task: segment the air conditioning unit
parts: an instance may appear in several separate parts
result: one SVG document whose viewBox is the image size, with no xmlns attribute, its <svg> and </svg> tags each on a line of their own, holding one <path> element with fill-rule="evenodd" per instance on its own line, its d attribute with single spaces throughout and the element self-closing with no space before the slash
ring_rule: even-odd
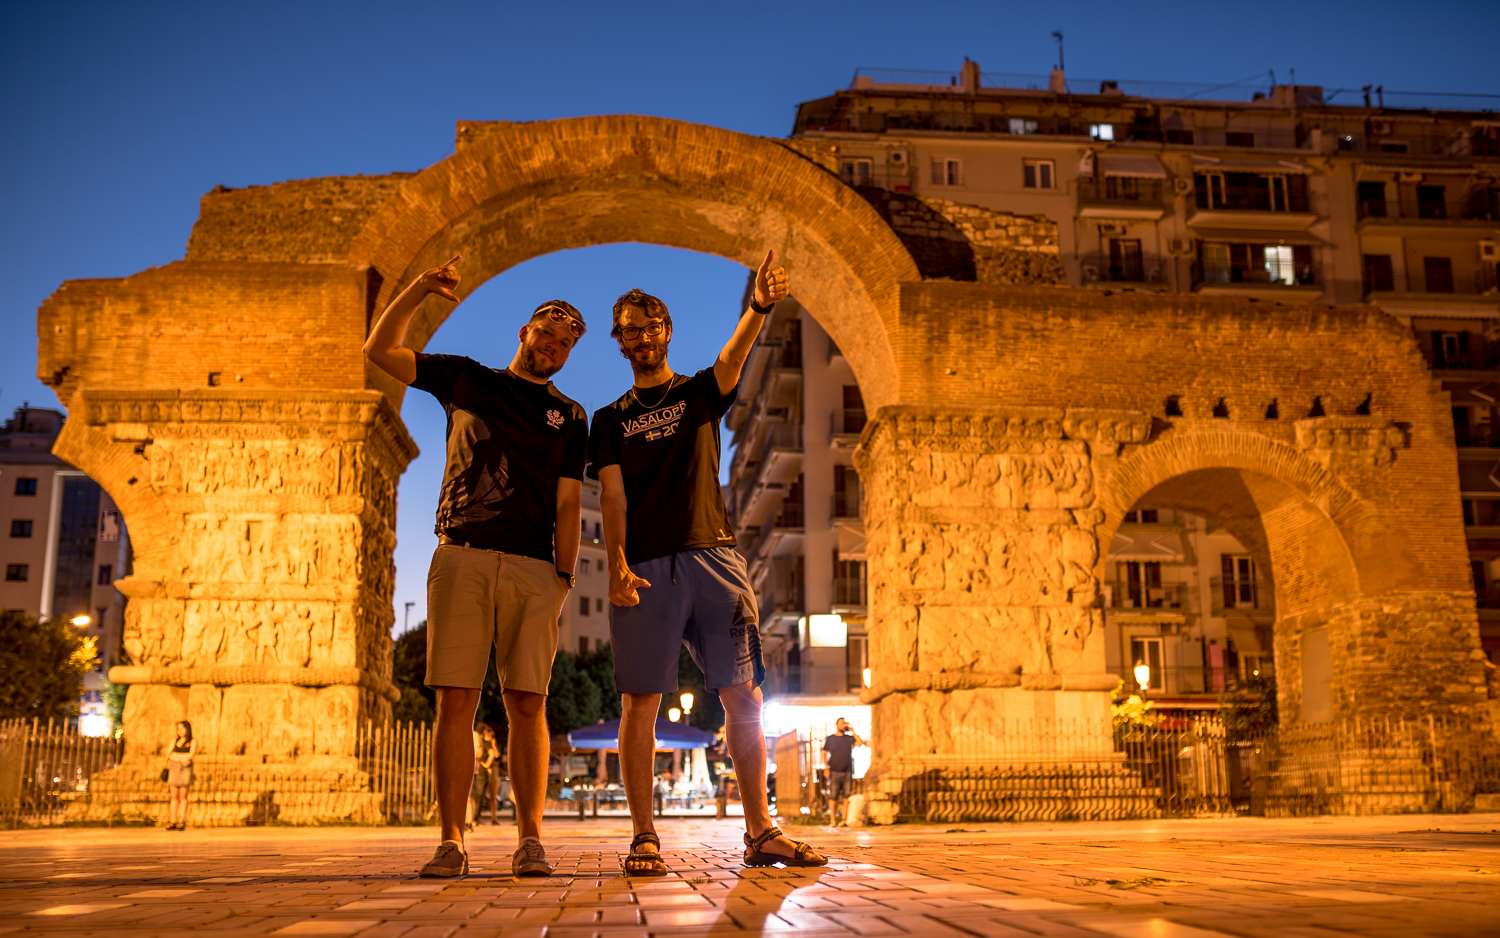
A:
<svg viewBox="0 0 1500 938">
<path fill-rule="evenodd" d="M 1168 245 L 1168 249 L 1169 253 L 1175 256 L 1187 256 L 1191 251 L 1191 243 L 1189 239 L 1181 238 L 1174 238 L 1169 240 Z"/>
<path fill-rule="evenodd" d="M 1390 121 L 1376 120 L 1378 121 L 1372 121 L 1370 125 L 1372 134 L 1379 135 L 1383 135 L 1392 133 L 1392 125 Z"/>
<path fill-rule="evenodd" d="M 1403 171 L 1398 173 L 1398 181 L 1402 183 L 1416 184 L 1421 182 L 1423 178 L 1423 174 L 1419 172 L 1409 172 Z"/>
<path fill-rule="evenodd" d="M 1192 192 L 1194 187 L 1193 180 L 1183 177 L 1178 177 L 1173 180 L 1173 189 L 1176 194 L 1181 195 L 1186 195 Z"/>
<path fill-rule="evenodd" d="M 1101 235 L 1124 235 L 1126 228 L 1125 224 L 1107 223 L 1101 223 L 1098 227 Z"/>
<path fill-rule="evenodd" d="M 1479 244 L 1481 258 L 1486 261 L 1493 262 L 1500 260 L 1500 249 L 1497 249 L 1497 243 L 1492 240 L 1481 240 Z"/>
<path fill-rule="evenodd" d="M 890 151 L 888 158 L 889 162 L 894 165 L 903 166 L 907 164 L 908 160 L 908 156 L 905 150 L 898 149 Z"/>
<path fill-rule="evenodd" d="M 1096 266 L 1090 265 L 1083 265 L 1082 270 L 1083 280 L 1086 282 L 1096 282 L 1100 280 L 1099 270 Z"/>
</svg>

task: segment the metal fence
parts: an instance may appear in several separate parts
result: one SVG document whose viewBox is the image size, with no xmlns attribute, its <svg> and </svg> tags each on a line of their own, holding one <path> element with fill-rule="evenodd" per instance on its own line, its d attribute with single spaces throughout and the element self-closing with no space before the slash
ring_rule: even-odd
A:
<svg viewBox="0 0 1500 938">
<path fill-rule="evenodd" d="M 436 797 L 431 762 L 433 725 L 425 723 L 398 721 L 380 728 L 368 722 L 356 737 L 356 754 L 361 768 L 369 777 L 370 791 L 381 796 L 379 802 L 386 824 L 414 824 L 428 822 L 436 815 Z"/>
<path fill-rule="evenodd" d="M 1111 727 L 1085 721 L 1014 721 L 985 736 L 971 734 L 947 755 L 911 757 L 873 755 L 884 771 L 855 783 L 868 798 L 896 802 L 896 818 L 934 822 L 1096 820 L 1185 816 L 1305 816 L 1470 811 L 1483 796 L 1500 794 L 1500 750 L 1489 730 L 1462 719 L 1367 719 L 1247 732 L 1243 721 L 1210 713 L 1177 716 L 1151 715 L 1142 722 L 1119 720 Z M 827 794 L 816 771 L 815 731 L 782 735 L 776 746 L 778 812 L 784 815 L 827 813 Z"/>
<path fill-rule="evenodd" d="M 12 719 L 0 722 L 0 827 L 51 825 L 61 821 L 71 804 L 88 793 L 95 774 L 118 765 L 123 752 L 123 741 L 116 737 L 83 736 L 63 721 Z"/>
</svg>

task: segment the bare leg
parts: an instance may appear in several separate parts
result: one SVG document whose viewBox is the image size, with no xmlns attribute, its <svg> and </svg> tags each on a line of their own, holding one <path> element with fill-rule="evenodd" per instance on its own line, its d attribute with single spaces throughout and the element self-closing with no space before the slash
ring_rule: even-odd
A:
<svg viewBox="0 0 1500 938">
<path fill-rule="evenodd" d="M 661 701 L 661 694 L 622 694 L 623 710 L 620 737 L 620 753 L 621 773 L 635 833 L 655 832 L 653 814 L 654 781 L 653 777 L 655 744 L 654 728 Z M 645 844 L 639 848 L 639 852 L 656 852 L 655 845 Z"/>
<path fill-rule="evenodd" d="M 441 827 L 441 839 L 463 842 L 463 825 L 473 777 L 474 749 L 472 738 L 473 721 L 480 695 L 479 688 L 437 687 L 436 691 L 437 701 L 437 714 L 433 740 L 433 762 Z"/>
<path fill-rule="evenodd" d="M 545 803 L 547 770 L 550 751 L 545 712 L 546 695 L 526 691 L 504 690 L 503 698 L 509 722 L 509 766 L 519 838 L 540 838 L 540 829 Z"/>
<path fill-rule="evenodd" d="M 767 757 L 761 718 L 762 695 L 758 687 L 748 681 L 744 684 L 717 689 L 726 713 L 726 740 L 739 784 L 747 830 L 752 838 L 758 836 L 773 825 L 769 814 L 768 799 L 765 782 Z M 766 842 L 761 848 L 762 852 L 795 857 L 795 847 L 783 836 Z"/>
</svg>

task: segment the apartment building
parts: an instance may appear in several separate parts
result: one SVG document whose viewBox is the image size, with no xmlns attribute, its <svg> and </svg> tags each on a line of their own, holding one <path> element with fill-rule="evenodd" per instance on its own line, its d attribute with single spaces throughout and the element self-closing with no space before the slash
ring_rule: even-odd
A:
<svg viewBox="0 0 1500 938">
<path fill-rule="evenodd" d="M 797 707 L 807 721 L 831 724 L 837 716 L 844 715 L 857 727 L 868 726 L 868 710 L 857 705 L 857 695 L 865 680 L 867 588 L 861 487 L 851 458 L 866 420 L 861 394 L 851 368 L 829 336 L 794 298 L 787 298 L 773 312 L 743 370 L 738 399 L 726 417 L 734 449 L 725 496 L 741 551 L 746 557 L 761 613 L 762 645 L 768 672 L 765 694 L 782 708 Z"/>
<path fill-rule="evenodd" d="M 79 722 L 85 731 L 108 732 L 101 693 L 107 668 L 119 660 L 125 598 L 114 588 L 114 581 L 130 574 L 131 555 L 128 534 L 119 509 L 100 485 L 50 452 L 66 418 L 59 411 L 22 405 L 0 430 L 0 523 L 8 533 L 4 543 L 4 580 L 0 582 L 0 608 L 17 609 L 44 619 L 65 618 L 83 634 L 96 639 L 99 656 L 96 667 L 86 678 Z"/>
<path fill-rule="evenodd" d="M 947 202 L 1045 219 L 1055 224 L 1066 282 L 1079 289 L 1188 293 L 1269 302 L 1376 305 L 1409 326 L 1436 376 L 1452 394 L 1461 486 L 1485 651 L 1500 663 L 1500 362 L 1500 252 L 1500 97 L 1467 96 L 1491 111 L 1398 106 L 1380 89 L 1336 90 L 1293 84 L 1264 87 L 1069 81 L 1060 70 L 1048 76 L 997 75 L 968 60 L 957 74 L 861 69 L 849 88 L 799 106 L 790 140 L 830 153 L 842 179 L 878 205 L 899 192 L 941 208 Z M 852 373 L 809 315 L 788 301 L 776 313 L 750 363 L 729 423 L 736 446 L 727 495 L 760 592 L 777 691 L 794 694 L 853 687 L 863 644 L 862 602 L 839 606 L 864 566 L 857 507 L 837 502 L 837 492 L 858 492 L 849 457 L 864 419 Z M 1136 664 L 1148 665 L 1147 694 L 1193 707 L 1233 680 L 1270 671 L 1274 595 L 1260 584 L 1245 548 L 1208 520 L 1140 505 L 1111 544 L 1105 596 L 1109 665 L 1133 685 Z M 812 641 L 810 623 L 820 614 L 841 614 L 849 644 L 835 652 Z"/>
<path fill-rule="evenodd" d="M 599 498 L 600 487 L 597 481 L 585 479 L 583 485 L 581 516 L 581 535 L 578 561 L 575 569 L 577 583 L 562 611 L 559 622 L 559 648 L 575 654 L 587 652 L 610 640 L 609 621 L 608 577 Z"/>
</svg>

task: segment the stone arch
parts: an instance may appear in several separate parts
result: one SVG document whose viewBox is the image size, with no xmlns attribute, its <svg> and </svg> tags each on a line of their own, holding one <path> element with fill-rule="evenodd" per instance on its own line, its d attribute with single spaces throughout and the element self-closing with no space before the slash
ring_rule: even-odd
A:
<svg viewBox="0 0 1500 938">
<path fill-rule="evenodd" d="M 589 245 L 637 241 L 712 253 L 754 268 L 769 245 L 785 258 L 797 297 L 816 315 L 846 355 L 872 408 L 896 401 L 896 362 L 890 337 L 897 323 L 900 283 L 921 279 L 911 255 L 871 206 L 838 178 L 780 143 L 705 126 L 651 117 L 603 116 L 525 124 L 461 125 L 458 152 L 409 179 L 366 223 L 351 245 L 350 262 L 371 267 L 382 279 L 372 309 L 382 308 L 413 276 L 461 251 L 465 254 L 463 297 L 498 273 L 535 256 Z M 408 333 L 408 345 L 421 349 L 453 309 L 450 304 L 431 299 L 416 316 Z M 369 380 L 398 402 L 402 389 L 373 372 Z"/>
</svg>

